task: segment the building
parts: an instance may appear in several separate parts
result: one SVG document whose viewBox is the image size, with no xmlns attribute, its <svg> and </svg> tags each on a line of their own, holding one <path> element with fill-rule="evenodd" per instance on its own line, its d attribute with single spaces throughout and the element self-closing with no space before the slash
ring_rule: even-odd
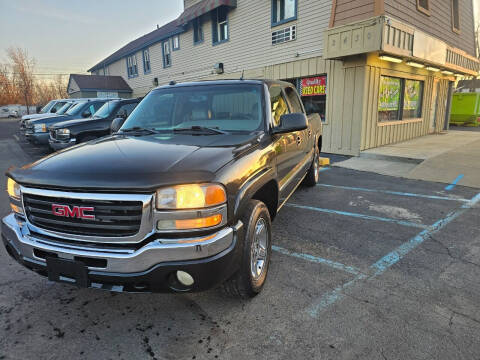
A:
<svg viewBox="0 0 480 360">
<path fill-rule="evenodd" d="M 131 98 L 132 94 L 132 90 L 125 80 L 121 75 L 113 76 L 83 75 L 75 74 L 71 74 L 69 80 L 67 88 L 67 92 L 70 98 L 116 98 L 120 97 L 125 98 Z"/>
<path fill-rule="evenodd" d="M 477 76 L 480 64 L 475 57 L 473 6 L 472 0 L 263 0 L 184 0 L 185 11 L 175 20 L 128 44 L 90 69 L 92 75 L 122 75 L 133 91 L 133 96 L 142 96 L 155 86 L 165 84 L 172 80 L 179 81 L 216 78 L 252 78 L 282 79 L 293 82 L 301 93 L 308 113 L 319 113 L 324 122 L 323 151 L 342 154 L 357 155 L 363 150 L 445 130 L 448 126 L 448 121 L 451 95 L 458 76 Z"/>
<path fill-rule="evenodd" d="M 480 79 L 474 79 L 470 80 L 461 80 L 459 81 L 455 90 L 456 92 L 465 93 L 480 93 Z"/>
</svg>

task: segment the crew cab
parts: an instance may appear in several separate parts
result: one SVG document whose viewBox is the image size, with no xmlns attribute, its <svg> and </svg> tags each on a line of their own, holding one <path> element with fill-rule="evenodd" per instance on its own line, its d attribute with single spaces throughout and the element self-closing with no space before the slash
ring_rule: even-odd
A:
<svg viewBox="0 0 480 360">
<path fill-rule="evenodd" d="M 272 237 L 271 222 L 289 197 L 302 182 L 313 187 L 318 181 L 322 128 L 319 116 L 306 117 L 304 107 L 294 86 L 287 82 L 258 80 L 224 80 L 220 81 L 172 84 L 154 89 L 139 104 L 126 121 L 117 118 L 112 124 L 113 135 L 81 144 L 49 156 L 23 168 L 10 170 L 5 174 L 12 213 L 2 220 L 2 238 L 8 253 L 21 264 L 52 280 L 80 286 L 130 292 L 180 292 L 205 290 L 222 284 L 226 292 L 241 298 L 253 297 L 260 292 L 266 280 L 271 256 Z"/>
<path fill-rule="evenodd" d="M 110 99 L 102 99 L 83 99 L 75 101 L 75 104 L 60 116 L 55 114 L 47 117 L 43 117 L 39 119 L 29 120 L 26 122 L 25 135 L 27 140 L 33 143 L 41 145 L 49 145 L 49 135 L 48 128 L 53 125 L 60 122 L 76 119 L 80 117 L 85 118 L 89 118 L 102 106 Z"/>
<path fill-rule="evenodd" d="M 23 127 L 25 122 L 28 120 L 38 119 L 44 117 L 58 113 L 56 112 L 61 109 L 67 102 L 72 101 L 69 99 L 59 99 L 57 100 L 52 100 L 48 103 L 36 114 L 30 114 L 22 116 L 20 123 L 21 127 Z"/>
<path fill-rule="evenodd" d="M 48 132 L 50 133 L 49 144 L 52 149 L 56 151 L 84 142 L 105 136 L 110 134 L 110 125 L 115 118 L 126 119 L 139 103 L 141 99 L 127 99 L 123 100 L 114 100 L 107 102 L 90 118 L 82 118 L 60 122 L 50 127 Z"/>
<path fill-rule="evenodd" d="M 27 127 L 31 127 L 30 126 L 31 121 L 43 118 L 48 118 L 63 115 L 74 105 L 76 104 L 76 100 L 69 100 L 61 103 L 63 103 L 63 104 L 59 109 L 54 112 L 48 113 L 41 113 L 33 115 L 30 115 L 30 118 L 22 118 L 20 121 L 20 129 L 24 136 L 25 135 Z"/>
</svg>

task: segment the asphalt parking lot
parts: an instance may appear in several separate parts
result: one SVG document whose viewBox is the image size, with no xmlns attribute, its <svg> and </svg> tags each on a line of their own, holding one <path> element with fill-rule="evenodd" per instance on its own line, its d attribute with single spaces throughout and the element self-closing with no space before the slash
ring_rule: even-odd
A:
<svg viewBox="0 0 480 360">
<path fill-rule="evenodd" d="M 459 186 L 447 189 L 444 184 L 403 179 L 333 167 L 321 172 L 321 185 L 311 189 L 299 188 L 274 222 L 274 251 L 268 280 L 263 292 L 251 301 L 240 301 L 227 297 L 218 289 L 198 294 L 117 294 L 53 283 L 23 268 L 8 257 L 4 248 L 0 249 L 0 359 L 83 359 L 293 359 L 480 359 L 480 197 L 477 190 Z M 19 166 L 47 154 L 15 138 L 17 124 L 9 119 L 0 122 L 0 166 L 3 173 L 11 163 Z M 0 216 L 8 215 L 9 208 L 3 180 L 1 193 Z"/>
</svg>

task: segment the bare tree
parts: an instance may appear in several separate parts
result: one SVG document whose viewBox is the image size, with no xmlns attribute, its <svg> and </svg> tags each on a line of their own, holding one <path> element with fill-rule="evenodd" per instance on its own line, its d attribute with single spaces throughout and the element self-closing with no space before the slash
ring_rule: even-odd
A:
<svg viewBox="0 0 480 360">
<path fill-rule="evenodd" d="M 33 73 L 35 63 L 34 59 L 29 57 L 27 51 L 20 48 L 11 47 L 7 51 L 7 56 L 10 60 L 13 74 L 13 79 L 21 94 L 27 108 L 27 113 L 29 113 L 31 103 L 32 104 L 34 92 L 34 81 L 35 81 Z"/>
<path fill-rule="evenodd" d="M 54 81 L 54 85 L 56 90 L 56 96 L 59 98 L 66 98 L 68 97 L 67 90 L 68 82 L 64 76 L 59 74 L 60 75 L 57 75 Z"/>
<path fill-rule="evenodd" d="M 11 74 L 7 65 L 2 65 L 0 68 L 0 105 L 6 105 L 15 103 L 18 98 L 18 92 L 16 87 L 13 81 L 12 76 L 8 75 Z"/>
</svg>

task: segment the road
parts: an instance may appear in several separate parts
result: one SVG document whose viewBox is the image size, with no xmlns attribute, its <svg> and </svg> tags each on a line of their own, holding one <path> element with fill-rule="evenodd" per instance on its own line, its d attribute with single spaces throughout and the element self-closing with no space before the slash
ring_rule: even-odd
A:
<svg viewBox="0 0 480 360">
<path fill-rule="evenodd" d="M 198 294 L 118 294 L 89 289 L 79 289 L 63 284 L 53 283 L 23 268 L 10 258 L 4 248 L 0 252 L 0 359 L 250 359 L 480 359 L 480 212 L 478 190 L 460 186 L 447 190 L 444 184 L 391 177 L 339 168 L 331 168 L 321 172 L 321 184 L 313 189 L 299 188 L 274 222 L 274 251 L 268 280 L 263 292 L 251 301 L 232 300 L 217 289 Z M 11 164 L 18 166 L 39 158 L 38 150 L 16 140 L 16 122 L 3 120 L 0 124 L 0 168 L 3 172 Z M 10 209 L 2 181 L 0 216 L 6 216 Z"/>
</svg>

